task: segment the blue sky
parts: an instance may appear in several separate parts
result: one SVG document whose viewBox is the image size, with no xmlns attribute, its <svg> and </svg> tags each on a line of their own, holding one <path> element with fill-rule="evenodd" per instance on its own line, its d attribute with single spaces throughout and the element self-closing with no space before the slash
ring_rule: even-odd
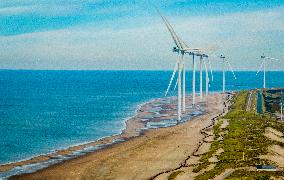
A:
<svg viewBox="0 0 284 180">
<path fill-rule="evenodd" d="M 0 9 L 0 69 L 162 69 L 173 69 L 175 55 L 171 51 L 173 43 L 161 20 L 152 5 L 157 6 L 173 25 L 177 33 L 192 47 L 203 47 L 218 46 L 217 54 L 223 53 L 227 55 L 233 66 L 239 70 L 255 70 L 260 63 L 259 56 L 263 53 L 278 58 L 284 58 L 284 1 L 275 0 L 267 1 L 253 0 L 241 1 L 202 0 L 198 1 L 172 0 L 159 1 L 155 0 L 141 0 L 137 1 L 123 0 L 24 0 L 1 0 Z M 269 65 L 271 70 L 279 70 L 284 69 L 284 63 L 274 62 Z M 217 70 L 219 66 L 216 60 L 214 66 Z"/>
</svg>

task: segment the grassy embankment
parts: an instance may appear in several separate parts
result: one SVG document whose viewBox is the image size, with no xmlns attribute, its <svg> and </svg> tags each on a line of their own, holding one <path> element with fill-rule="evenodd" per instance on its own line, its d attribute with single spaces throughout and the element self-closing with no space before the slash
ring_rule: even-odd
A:
<svg viewBox="0 0 284 180">
<path fill-rule="evenodd" d="M 202 155 L 200 162 L 193 170 L 195 172 L 199 172 L 203 169 L 206 169 L 211 164 L 215 164 L 214 169 L 209 169 L 195 178 L 198 179 L 210 179 L 222 173 L 227 169 L 238 169 L 229 176 L 228 179 L 241 178 L 255 179 L 256 178 L 268 178 L 272 176 L 276 177 L 283 176 L 284 178 L 284 173 L 279 171 L 273 172 L 254 172 L 244 168 L 249 167 L 254 167 L 259 164 L 272 164 L 277 165 L 268 160 L 260 159 L 258 156 L 268 154 L 268 147 L 273 144 L 277 144 L 284 147 L 284 144 L 269 139 L 264 135 L 266 127 L 271 127 L 276 129 L 281 132 L 284 132 L 284 124 L 277 121 L 266 114 L 260 115 L 256 113 L 256 100 L 253 98 L 251 111 L 246 112 L 246 104 L 248 97 L 248 91 L 238 92 L 230 111 L 226 115 L 218 120 L 213 129 L 214 135 L 215 135 L 214 140 L 211 145 L 210 151 Z M 223 149 L 224 152 L 217 156 L 219 162 L 212 162 L 209 160 L 219 149 Z M 225 120 L 229 122 L 228 126 L 221 129 L 221 126 Z M 256 98 L 256 93 L 252 95 Z"/>
</svg>

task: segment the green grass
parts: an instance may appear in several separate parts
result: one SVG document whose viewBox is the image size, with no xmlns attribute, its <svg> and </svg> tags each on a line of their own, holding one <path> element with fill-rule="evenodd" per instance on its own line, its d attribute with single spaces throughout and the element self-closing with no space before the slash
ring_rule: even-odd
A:
<svg viewBox="0 0 284 180">
<path fill-rule="evenodd" d="M 245 167 L 250 166 L 254 166 L 258 164 L 273 164 L 267 160 L 262 160 L 257 157 L 262 154 L 267 154 L 268 148 L 273 142 L 268 139 L 264 136 L 265 128 L 269 126 L 277 126 L 277 122 L 273 119 L 268 116 L 261 116 L 255 113 L 254 111 L 246 112 L 246 104 L 248 96 L 248 91 L 242 91 L 235 97 L 233 106 L 229 113 L 221 118 L 229 119 L 229 124 L 225 130 L 228 130 L 228 132 L 224 137 L 224 141 L 217 141 L 218 137 L 219 137 L 221 121 L 214 126 L 215 139 L 211 146 L 210 151 L 201 156 L 201 163 L 192 171 L 197 172 L 207 167 L 211 163 L 207 160 L 220 148 L 223 148 L 224 152 L 218 157 L 218 161 L 214 169 L 205 172 L 196 177 L 196 179 L 208 179 L 213 178 L 218 175 L 226 170 L 224 169 Z M 243 152 L 245 154 L 245 158 L 243 161 Z"/>
<path fill-rule="evenodd" d="M 185 172 L 183 171 L 176 171 L 172 173 L 171 173 L 169 177 L 168 176 L 168 180 L 173 180 L 180 174 Z"/>
<path fill-rule="evenodd" d="M 280 177 L 284 177 L 284 172 L 282 171 L 269 172 L 261 171 L 252 171 L 240 170 L 236 170 L 236 171 L 232 173 L 229 177 L 225 178 L 228 180 L 236 180 L 241 178 L 242 179 L 253 180 L 257 179 L 262 180 L 267 180 L 271 178 L 272 177 L 276 178 Z"/>
</svg>

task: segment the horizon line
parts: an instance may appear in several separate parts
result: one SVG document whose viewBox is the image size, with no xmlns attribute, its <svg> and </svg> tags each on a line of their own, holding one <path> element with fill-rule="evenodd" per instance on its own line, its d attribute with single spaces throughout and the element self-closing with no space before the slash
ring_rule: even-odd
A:
<svg viewBox="0 0 284 180">
<path fill-rule="evenodd" d="M 0 67 L 0 71 L 173 71 L 170 69 L 1 69 Z M 234 72 L 257 72 L 257 70 L 234 70 Z M 284 70 L 268 70 L 265 72 L 284 72 Z M 211 72 L 222 72 L 222 70 L 214 70 Z M 188 72 L 193 71 L 191 70 L 185 70 Z M 226 70 L 226 72 L 229 71 L 231 70 Z M 199 72 L 199 70 L 195 71 L 198 72 Z M 258 72 L 262 72 L 264 71 L 260 71 Z M 203 70 L 204 72 L 206 71 L 204 70 Z"/>
</svg>

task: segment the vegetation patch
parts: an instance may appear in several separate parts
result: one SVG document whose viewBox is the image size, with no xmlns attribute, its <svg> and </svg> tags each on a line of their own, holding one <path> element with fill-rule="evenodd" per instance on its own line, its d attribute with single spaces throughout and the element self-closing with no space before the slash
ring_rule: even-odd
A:
<svg viewBox="0 0 284 180">
<path fill-rule="evenodd" d="M 216 140 L 220 137 L 220 128 L 223 122 L 223 120 L 219 120 L 217 124 L 213 127 L 213 131 L 215 135 L 214 138 L 214 140 L 211 145 L 210 150 L 202 155 L 200 159 L 200 164 L 196 167 L 193 170 L 194 173 L 196 173 L 203 169 L 207 168 L 210 164 L 209 160 L 216 151 L 218 150 L 220 146 L 219 147 L 220 142 Z"/>
<path fill-rule="evenodd" d="M 268 180 L 273 177 L 275 178 L 284 177 L 284 172 L 282 171 L 267 172 L 265 171 L 253 171 L 239 170 L 235 170 L 230 176 L 224 179 L 236 180 L 239 179 L 246 179 L 251 180 L 249 179 L 255 180 L 253 179 L 266 180 L 266 179 Z"/>
<path fill-rule="evenodd" d="M 217 165 L 212 169 L 197 176 L 196 179 L 211 179 L 222 173 L 227 169 L 236 169 L 246 167 L 254 167 L 260 164 L 274 164 L 268 160 L 260 159 L 259 156 L 268 153 L 268 147 L 273 144 L 278 143 L 269 139 L 264 136 L 265 128 L 270 127 L 274 128 L 281 132 L 284 131 L 283 123 L 279 124 L 280 123 L 267 114 L 262 115 L 262 116 L 256 113 L 254 108 L 247 112 L 246 109 L 246 104 L 248 97 L 248 91 L 242 91 L 235 96 L 233 104 L 230 111 L 222 118 L 228 119 L 229 125 L 224 129 L 220 129 L 222 121 L 219 121 L 213 128 L 215 137 L 209 152 L 206 153 L 201 156 L 200 164 L 194 168 L 193 172 L 198 172 L 207 167 L 210 163 L 208 160 L 220 147 L 225 151 L 218 156 L 218 162 L 213 162 Z M 274 176 L 274 177 L 278 174 L 274 172 L 255 172 L 257 173 L 252 173 L 250 177 L 258 177 L 262 178 Z M 232 177 L 232 178 L 237 177 L 241 172 L 245 173 L 247 171 L 236 171 Z M 220 140 L 219 136 L 223 136 L 223 141 Z M 256 103 L 256 100 L 251 103 Z"/>
<path fill-rule="evenodd" d="M 173 180 L 180 174 L 185 172 L 183 171 L 176 171 L 172 173 L 171 173 L 169 177 L 168 176 L 168 180 Z"/>
</svg>

